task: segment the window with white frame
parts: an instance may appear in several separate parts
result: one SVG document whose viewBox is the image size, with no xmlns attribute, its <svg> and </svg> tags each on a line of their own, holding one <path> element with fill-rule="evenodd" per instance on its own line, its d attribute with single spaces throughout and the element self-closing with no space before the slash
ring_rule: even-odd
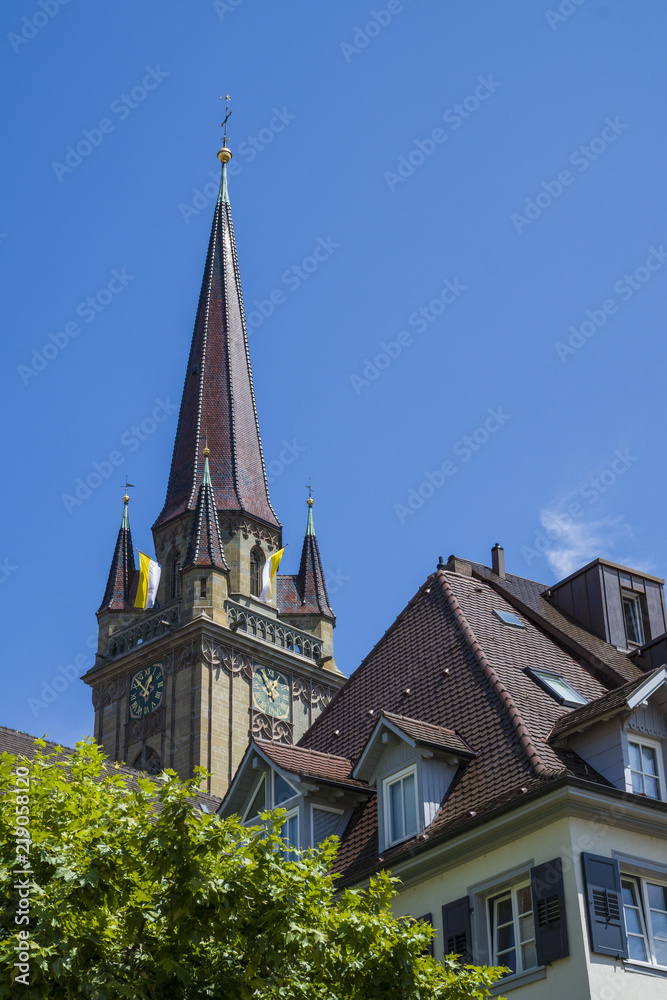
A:
<svg viewBox="0 0 667 1000">
<path fill-rule="evenodd" d="M 294 850 L 285 849 L 284 856 L 289 860 L 295 860 L 298 856 L 297 852 L 299 847 L 299 811 L 298 808 L 287 813 L 280 830 L 280 835 L 286 845 L 290 845 Z"/>
<path fill-rule="evenodd" d="M 664 781 L 661 765 L 661 747 L 660 743 L 633 736 L 628 736 L 628 751 L 629 761 L 628 774 L 632 792 L 654 799 L 664 800 Z"/>
<path fill-rule="evenodd" d="M 417 806 L 416 768 L 413 766 L 385 780 L 383 784 L 384 802 L 385 837 L 387 846 L 392 845 L 415 835 L 418 831 Z"/>
<path fill-rule="evenodd" d="M 492 943 L 492 964 L 509 968 L 511 974 L 523 972 L 537 966 L 537 960 L 535 927 L 530 882 L 512 887 L 488 900 L 488 911 L 490 926 L 490 939 Z"/>
<path fill-rule="evenodd" d="M 667 884 L 662 884 L 644 878 L 622 875 L 621 882 L 628 948 L 628 955 L 630 961 L 667 968 Z"/>
<path fill-rule="evenodd" d="M 622 603 L 626 632 L 627 641 L 633 644 L 642 645 L 644 642 L 644 635 L 643 618 L 641 596 L 632 592 L 622 591 Z"/>
</svg>

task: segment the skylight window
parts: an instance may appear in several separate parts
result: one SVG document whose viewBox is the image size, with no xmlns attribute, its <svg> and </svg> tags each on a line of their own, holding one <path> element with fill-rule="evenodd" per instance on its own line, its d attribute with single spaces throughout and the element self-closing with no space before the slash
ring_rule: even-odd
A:
<svg viewBox="0 0 667 1000">
<path fill-rule="evenodd" d="M 588 700 L 558 674 L 532 668 L 528 668 L 526 672 L 534 680 L 559 703 L 568 707 L 577 707 L 588 703 Z"/>
<path fill-rule="evenodd" d="M 519 619 L 516 615 L 510 612 L 496 609 L 493 609 L 493 614 L 505 624 L 511 626 L 519 628 L 525 628 L 525 623 Z"/>
</svg>

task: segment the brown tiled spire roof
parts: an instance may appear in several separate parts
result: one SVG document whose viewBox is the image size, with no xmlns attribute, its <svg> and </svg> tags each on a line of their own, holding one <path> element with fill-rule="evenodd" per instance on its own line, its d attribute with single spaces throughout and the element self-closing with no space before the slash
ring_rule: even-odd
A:
<svg viewBox="0 0 667 1000">
<path fill-rule="evenodd" d="M 124 507 L 122 523 L 119 531 L 103 600 L 97 612 L 98 615 L 106 611 L 121 611 L 131 609 L 130 593 L 135 575 L 135 566 L 131 533 L 129 522 L 128 509 L 129 498 L 126 493 L 124 499 Z"/>
<path fill-rule="evenodd" d="M 204 448 L 204 470 L 197 497 L 197 503 L 183 569 L 194 567 L 212 567 L 228 571 L 228 567 L 225 560 L 209 467 L 209 448 Z"/>
<path fill-rule="evenodd" d="M 204 275 L 187 369 L 166 499 L 154 528 L 195 507 L 198 487 L 203 471 L 202 447 L 205 434 L 213 456 L 210 472 L 218 510 L 245 513 L 275 527 L 280 526 L 269 499 L 255 401 L 236 247 L 227 189 L 226 164 L 223 164 L 220 191 L 215 210 Z"/>
<path fill-rule="evenodd" d="M 303 546 L 299 571 L 297 575 L 278 577 L 277 602 L 279 612 L 288 615 L 320 615 L 332 619 L 336 618 L 330 606 L 321 559 L 313 522 L 312 509 L 314 501 L 310 497 L 307 502 L 309 507 L 307 525 Z"/>
</svg>

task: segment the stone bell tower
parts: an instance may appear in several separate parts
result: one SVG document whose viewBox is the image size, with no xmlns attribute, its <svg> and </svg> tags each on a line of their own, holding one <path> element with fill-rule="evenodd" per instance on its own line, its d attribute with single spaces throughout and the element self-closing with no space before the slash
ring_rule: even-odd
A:
<svg viewBox="0 0 667 1000">
<path fill-rule="evenodd" d="M 308 517 L 299 572 L 275 577 L 271 593 L 260 599 L 264 563 L 283 546 L 282 529 L 269 499 L 250 362 L 247 333 L 227 182 L 227 165 L 232 155 L 225 142 L 218 154 L 222 172 L 188 362 L 165 503 L 153 527 L 155 554 L 163 570 L 154 608 L 135 608 L 138 575 L 134 561 L 127 497 L 104 598 L 98 611 L 99 643 L 95 665 L 83 678 L 91 686 L 95 711 L 95 736 L 111 758 L 153 773 L 171 767 L 186 779 L 199 764 L 212 773 L 205 786 L 211 793 L 223 796 L 251 737 L 295 743 L 345 680 L 332 658 L 335 617 L 329 603 L 309 498 Z"/>
</svg>

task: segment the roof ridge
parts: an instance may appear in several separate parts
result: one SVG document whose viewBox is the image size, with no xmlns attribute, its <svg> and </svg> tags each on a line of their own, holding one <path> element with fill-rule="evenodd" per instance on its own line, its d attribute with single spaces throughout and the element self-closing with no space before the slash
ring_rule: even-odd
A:
<svg viewBox="0 0 667 1000">
<path fill-rule="evenodd" d="M 501 703 L 506 710 L 518 736 L 520 744 L 532 769 L 537 776 L 543 778 L 553 778 L 564 773 L 550 768 L 544 763 L 525 723 L 510 693 L 483 651 L 481 646 L 468 622 L 448 581 L 444 570 L 438 569 L 437 574 L 443 591 L 470 647 L 489 680 Z"/>
</svg>

